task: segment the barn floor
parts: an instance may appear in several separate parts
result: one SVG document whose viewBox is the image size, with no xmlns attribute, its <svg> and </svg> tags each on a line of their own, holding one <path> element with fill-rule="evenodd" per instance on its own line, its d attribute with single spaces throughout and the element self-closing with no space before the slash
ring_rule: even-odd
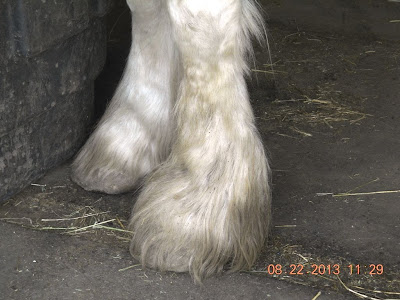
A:
<svg viewBox="0 0 400 300">
<path fill-rule="evenodd" d="M 123 230 L 138 192 L 115 196 L 86 192 L 70 181 L 68 164 L 53 170 L 40 180 L 0 206 L 0 231 L 2 235 L 0 246 L 0 299 L 295 299 L 354 299 L 357 292 L 375 299 L 400 299 L 400 117 L 400 43 L 364 38 L 288 30 L 272 24 L 269 34 L 272 57 L 272 67 L 267 50 L 258 47 L 249 87 L 259 130 L 270 155 L 273 173 L 273 225 L 271 237 L 265 251 L 252 272 L 225 275 L 205 281 L 203 286 L 194 286 L 188 274 L 160 273 L 143 269 L 131 259 L 128 250 L 129 234 Z M 101 95 L 111 95 L 126 55 L 126 41 L 117 45 L 111 40 L 108 68 L 100 79 Z M 281 265 L 284 273 L 276 275 Z M 339 275 L 334 274 L 339 266 Z"/>
</svg>

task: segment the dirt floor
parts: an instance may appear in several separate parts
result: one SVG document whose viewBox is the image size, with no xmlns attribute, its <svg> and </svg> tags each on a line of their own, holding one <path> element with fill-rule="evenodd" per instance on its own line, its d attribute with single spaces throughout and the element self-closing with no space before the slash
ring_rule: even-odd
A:
<svg viewBox="0 0 400 300">
<path fill-rule="evenodd" d="M 365 295 L 364 299 L 400 299 L 400 117 L 400 42 L 381 40 L 289 30 L 271 23 L 269 35 L 272 63 L 267 49 L 256 45 L 252 77 L 248 82 L 258 127 L 271 159 L 273 175 L 273 225 L 271 237 L 253 271 L 237 274 L 228 274 L 207 280 L 203 286 L 195 286 L 187 274 L 160 273 L 142 269 L 128 256 L 129 233 L 124 229 L 138 191 L 116 196 L 87 192 L 70 181 L 68 164 L 53 170 L 0 207 L 0 231 L 4 233 L 0 247 L 0 277 L 0 299 L 257 299 L 351 299 Z M 109 97 L 117 83 L 129 45 L 129 31 L 110 36 L 108 63 L 98 85 L 97 95 Z"/>
</svg>

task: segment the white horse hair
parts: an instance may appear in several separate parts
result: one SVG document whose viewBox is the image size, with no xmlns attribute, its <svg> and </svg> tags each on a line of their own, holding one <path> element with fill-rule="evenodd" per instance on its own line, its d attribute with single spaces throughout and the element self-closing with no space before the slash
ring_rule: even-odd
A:
<svg viewBox="0 0 400 300">
<path fill-rule="evenodd" d="M 144 187 L 134 206 L 129 226 L 134 233 L 130 248 L 132 255 L 145 266 L 163 271 L 190 272 L 196 282 L 221 271 L 226 266 L 233 271 L 248 269 L 253 265 L 267 238 L 270 216 L 269 166 L 254 121 L 244 76 L 248 71 L 247 59 L 252 50 L 250 39 L 252 35 L 259 39 L 263 37 L 263 21 L 255 3 L 249 0 L 126 0 L 132 12 L 132 48 L 123 78 L 103 118 L 73 163 L 72 179 L 86 189 L 112 193 L 119 193 L 132 189 L 142 177 L 148 174 Z"/>
</svg>

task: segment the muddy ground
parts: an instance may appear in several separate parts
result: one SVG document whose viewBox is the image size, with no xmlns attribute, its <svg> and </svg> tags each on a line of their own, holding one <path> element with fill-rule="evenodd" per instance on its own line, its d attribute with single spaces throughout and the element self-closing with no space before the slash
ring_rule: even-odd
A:
<svg viewBox="0 0 400 300">
<path fill-rule="evenodd" d="M 400 42 L 287 29 L 277 24 L 270 24 L 269 39 L 272 61 L 265 47 L 256 46 L 252 75 L 248 84 L 259 130 L 270 157 L 273 174 L 273 224 L 271 237 L 253 271 L 208 279 L 203 286 L 195 286 L 187 274 L 161 273 L 142 269 L 128 254 L 129 233 L 124 230 L 138 191 L 116 196 L 87 192 L 69 180 L 69 163 L 51 171 L 43 178 L 0 206 L 1 230 L 3 234 L 0 245 L 0 281 L 1 299 L 279 299 L 353 299 L 359 294 L 375 299 L 400 299 L 400 117 Z M 129 32 L 124 25 L 124 12 L 110 30 L 108 63 L 97 84 L 98 99 L 109 98 L 118 81 L 129 46 Z"/>
</svg>

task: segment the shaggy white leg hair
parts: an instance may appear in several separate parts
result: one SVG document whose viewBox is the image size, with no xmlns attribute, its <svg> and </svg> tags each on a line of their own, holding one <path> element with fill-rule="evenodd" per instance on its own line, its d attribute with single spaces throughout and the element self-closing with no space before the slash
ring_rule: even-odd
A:
<svg viewBox="0 0 400 300">
<path fill-rule="evenodd" d="M 208 276 L 222 271 L 226 264 L 233 271 L 250 268 L 261 250 L 268 232 L 270 212 L 269 169 L 263 147 L 254 124 L 254 118 L 250 105 L 244 75 L 248 70 L 245 58 L 251 48 L 250 35 L 261 37 L 262 20 L 253 2 L 249 0 L 165 0 L 159 2 L 167 3 L 175 41 L 182 59 L 183 73 L 174 113 L 175 126 L 174 139 L 170 156 L 147 180 L 145 186 L 134 207 L 129 227 L 135 232 L 130 247 L 132 255 L 140 260 L 142 264 L 151 268 L 181 272 L 189 271 L 197 282 Z M 131 132 L 133 136 L 142 135 L 144 130 L 133 127 Z M 154 35 L 162 39 L 160 32 L 149 32 L 150 44 Z M 157 100 L 152 109 L 159 111 L 161 101 Z M 137 146 L 132 144 L 132 155 L 137 156 Z M 143 50 L 150 51 L 150 58 L 156 54 L 150 47 Z M 157 79 L 163 81 L 164 74 L 158 74 Z M 154 70 L 141 70 L 153 74 Z M 141 143 L 141 138 L 131 137 Z M 162 133 L 168 135 L 171 129 Z M 135 105 L 135 109 L 144 110 Z M 115 142 L 112 147 L 119 147 Z M 139 3 L 147 1 L 130 1 Z M 146 68 L 155 67 L 149 64 Z M 155 124 L 161 121 L 154 119 Z"/>
<path fill-rule="evenodd" d="M 166 159 L 170 152 L 172 133 L 172 109 L 176 96 L 176 90 L 178 78 L 178 59 L 168 12 L 165 1 L 155 0 L 128 0 L 132 13 L 132 46 L 124 75 L 106 112 L 96 129 L 78 155 L 72 166 L 72 179 L 87 190 L 95 190 L 113 194 L 133 189 L 138 179 L 144 176 Z"/>
</svg>

